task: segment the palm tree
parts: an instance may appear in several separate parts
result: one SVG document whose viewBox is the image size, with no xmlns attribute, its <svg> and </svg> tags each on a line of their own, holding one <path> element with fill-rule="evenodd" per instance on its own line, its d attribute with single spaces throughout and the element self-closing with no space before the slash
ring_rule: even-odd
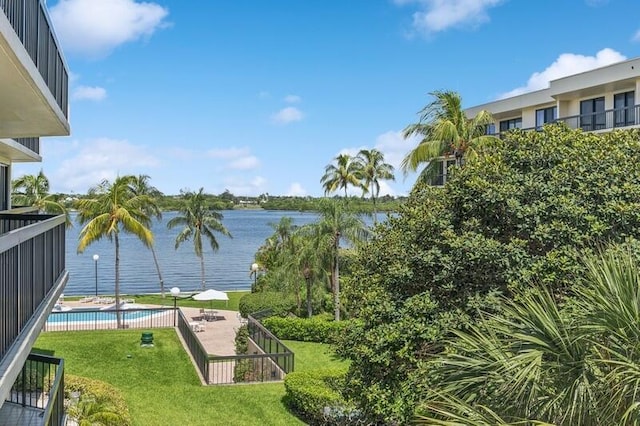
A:
<svg viewBox="0 0 640 426">
<path fill-rule="evenodd" d="M 137 175 L 132 184 L 132 190 L 135 194 L 147 196 L 149 200 L 149 203 L 143 207 L 150 218 L 153 217 L 160 221 L 162 217 L 161 212 L 156 202 L 156 198 L 161 195 L 160 191 L 149 183 L 151 177 L 147 175 Z M 150 248 L 159 279 L 161 293 L 161 297 L 165 297 L 164 283 L 154 246 L 155 245 L 151 245 Z M 151 223 L 144 224 L 149 228 L 151 227 Z"/>
<path fill-rule="evenodd" d="M 374 206 L 374 224 L 377 224 L 377 215 L 376 200 L 379 194 L 381 180 L 395 180 L 394 173 L 394 169 L 392 165 L 384 162 L 384 154 L 376 149 L 367 150 L 362 148 L 356 157 L 355 161 L 358 166 L 358 173 L 363 183 L 363 192 L 369 192 Z"/>
<path fill-rule="evenodd" d="M 183 228 L 177 236 L 175 244 L 176 249 L 184 242 L 193 239 L 195 255 L 200 259 L 201 267 L 201 288 L 205 290 L 205 272 L 202 241 L 203 237 L 209 240 L 211 248 L 214 252 L 218 250 L 219 246 L 214 233 L 218 233 L 226 236 L 231 237 L 230 233 L 222 224 L 223 215 L 216 211 L 210 209 L 207 205 L 203 187 L 197 192 L 183 192 L 183 200 L 179 210 L 180 215 L 173 218 L 167 223 L 168 228 L 172 229 L 178 226 L 183 226 Z"/>
<path fill-rule="evenodd" d="M 347 197 L 347 189 L 348 185 L 353 185 L 351 186 L 362 188 L 362 185 L 358 176 L 358 164 L 354 162 L 352 157 L 347 154 L 341 154 L 334 158 L 335 164 L 331 163 L 325 167 L 325 173 L 321 179 L 322 184 L 326 194 L 336 191 L 341 188 L 344 189 L 345 200 Z"/>
<path fill-rule="evenodd" d="M 12 182 L 13 192 L 13 199 L 16 204 L 35 207 L 39 212 L 50 213 L 65 214 L 66 226 L 71 226 L 71 222 L 69 213 L 65 206 L 58 201 L 58 195 L 49 194 L 50 182 L 41 169 L 37 175 L 25 175 L 17 179 Z"/>
<path fill-rule="evenodd" d="M 81 253 L 91 244 L 103 238 L 107 238 L 115 243 L 115 291 L 116 307 L 120 307 L 120 232 L 125 232 L 133 234 L 139 238 L 145 246 L 150 247 L 153 243 L 153 235 L 146 225 L 151 221 L 145 209 L 149 204 L 149 197 L 135 194 L 132 189 L 135 180 L 134 176 L 117 177 L 111 184 L 107 179 L 103 181 L 98 185 L 90 189 L 89 194 L 91 198 L 82 199 L 77 202 L 78 215 L 77 219 L 81 224 L 85 224 L 80 233 L 77 251 Z M 121 319 L 118 312 L 117 320 L 118 328 L 121 328 Z"/>
<path fill-rule="evenodd" d="M 336 321 L 340 320 L 340 294 L 339 271 L 339 257 L 340 241 L 343 240 L 352 244 L 364 240 L 368 234 L 364 223 L 360 217 L 345 208 L 344 203 L 329 199 L 322 199 L 319 205 L 319 220 L 306 226 L 305 230 L 308 236 L 312 238 L 316 255 L 321 258 L 325 269 L 329 275 L 331 287 L 334 298 L 334 317 Z"/>
<path fill-rule="evenodd" d="M 401 166 L 405 174 L 411 171 L 416 171 L 420 165 L 427 163 L 421 174 L 424 179 L 432 180 L 436 176 L 438 159 L 453 156 L 457 166 L 462 166 L 464 155 L 475 147 L 496 140 L 495 136 L 485 135 L 485 127 L 494 122 L 491 114 L 485 110 L 481 111 L 471 120 L 467 117 L 462 107 L 462 99 L 458 93 L 451 91 L 436 91 L 429 94 L 435 99 L 421 110 L 419 122 L 406 127 L 402 134 L 406 138 L 416 135 L 422 138 L 417 146 L 406 155 Z"/>
</svg>

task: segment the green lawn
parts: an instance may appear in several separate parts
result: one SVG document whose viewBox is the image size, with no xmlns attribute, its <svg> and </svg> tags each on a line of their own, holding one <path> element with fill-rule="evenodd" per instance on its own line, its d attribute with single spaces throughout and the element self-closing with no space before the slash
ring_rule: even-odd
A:
<svg viewBox="0 0 640 426">
<path fill-rule="evenodd" d="M 50 332 L 41 334 L 36 344 L 37 349 L 53 350 L 55 355 L 65 359 L 65 372 L 71 374 L 103 380 L 121 389 L 128 404 L 135 425 L 289 425 L 304 424 L 288 411 L 282 402 L 284 387 L 283 383 L 202 387 L 191 362 L 179 341 L 175 329 L 153 329 L 155 348 L 141 348 L 139 343 L 141 332 L 132 330 L 75 332 Z M 344 364 L 332 357 L 327 345 L 287 341 L 287 345 L 296 353 L 296 371 Z"/>
<path fill-rule="evenodd" d="M 346 369 L 349 365 L 347 361 L 343 361 L 336 357 L 328 344 L 303 342 L 286 340 L 282 342 L 295 353 L 294 361 L 295 367 L 295 371 L 307 371 L 328 368 L 344 367 Z"/>
</svg>

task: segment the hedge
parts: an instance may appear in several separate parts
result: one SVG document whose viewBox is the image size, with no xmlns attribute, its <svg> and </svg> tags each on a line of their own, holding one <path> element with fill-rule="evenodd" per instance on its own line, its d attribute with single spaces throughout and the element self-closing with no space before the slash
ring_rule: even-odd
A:
<svg viewBox="0 0 640 426">
<path fill-rule="evenodd" d="M 296 309 L 296 303 L 292 295 L 289 295 L 277 292 L 258 292 L 244 295 L 239 302 L 239 311 L 244 318 L 251 314 L 262 311 L 271 311 L 270 315 L 279 316 L 285 316 Z"/>
<path fill-rule="evenodd" d="M 285 401 L 290 408 L 311 425 L 343 425 L 352 424 L 359 416 L 359 412 L 341 396 L 337 390 L 344 381 L 346 370 L 340 369 L 331 369 L 302 372 L 292 372 L 287 375 L 284 382 L 286 394 Z"/>
<path fill-rule="evenodd" d="M 65 374 L 65 398 L 71 402 L 69 409 L 70 416 L 73 417 L 81 416 L 90 421 L 97 420 L 99 424 L 107 424 L 115 426 L 129 426 L 132 422 L 126 402 L 120 390 L 108 383 L 99 380 L 67 374 Z M 74 402 L 74 393 L 79 393 L 79 398 Z M 95 413 L 90 413 L 93 404 Z M 89 417 L 92 414 L 97 416 L 93 418 Z"/>
<path fill-rule="evenodd" d="M 263 320 L 263 325 L 268 329 L 276 336 L 281 339 L 311 342 L 328 343 L 333 343 L 337 336 L 344 333 L 349 321 L 341 321 L 337 322 L 315 317 L 310 319 L 290 317 L 271 317 Z"/>
</svg>

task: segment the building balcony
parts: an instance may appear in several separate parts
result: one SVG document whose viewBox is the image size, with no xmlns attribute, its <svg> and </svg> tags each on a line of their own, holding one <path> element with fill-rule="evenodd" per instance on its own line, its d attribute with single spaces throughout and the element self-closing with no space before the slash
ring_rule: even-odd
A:
<svg viewBox="0 0 640 426">
<path fill-rule="evenodd" d="M 0 76 L 0 91 L 2 98 L 0 105 L 0 138 L 21 138 L 39 136 L 57 136 L 68 135 L 70 131 L 68 120 L 68 69 L 52 27 L 44 0 L 0 0 Z"/>
<path fill-rule="evenodd" d="M 66 413 L 64 407 L 64 363 L 62 359 L 38 354 L 30 354 L 27 359 L 14 383 L 7 399 L 0 409 L 0 426 L 9 425 L 15 426 L 26 425 L 42 425 L 61 426 L 65 424 Z"/>
<path fill-rule="evenodd" d="M 65 219 L 63 215 L 50 215 L 10 213 L 0 213 L 0 288 L 0 403 L 6 399 L 52 309 L 62 292 L 68 278 L 65 263 Z"/>
</svg>

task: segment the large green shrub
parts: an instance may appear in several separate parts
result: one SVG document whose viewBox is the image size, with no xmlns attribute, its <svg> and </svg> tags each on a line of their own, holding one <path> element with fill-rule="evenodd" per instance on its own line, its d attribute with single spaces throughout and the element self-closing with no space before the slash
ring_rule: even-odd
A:
<svg viewBox="0 0 640 426">
<path fill-rule="evenodd" d="M 272 317 L 264 319 L 262 324 L 276 336 L 281 339 L 312 342 L 327 343 L 333 343 L 340 334 L 343 334 L 347 326 L 347 321 L 341 321 L 337 322 L 323 318 L 318 318 L 314 317 L 309 319 L 305 318 L 285 317 Z"/>
<path fill-rule="evenodd" d="M 244 295 L 239 302 L 239 310 L 242 316 L 246 317 L 251 314 L 262 311 L 270 311 L 270 315 L 277 316 L 285 316 L 296 309 L 296 303 L 293 295 L 276 292 L 258 292 Z"/>
<path fill-rule="evenodd" d="M 345 371 L 337 369 L 305 372 L 292 372 L 287 375 L 284 382 L 286 394 L 285 399 L 288 406 L 311 425 L 342 425 L 353 424 L 359 416 L 359 412 L 343 398 L 338 390 L 343 384 Z"/>
<path fill-rule="evenodd" d="M 493 312 L 501 307 L 496 296 L 512 297 L 513 292 L 524 290 L 533 283 L 547 285 L 558 301 L 571 293 L 585 272 L 576 252 L 589 253 L 594 246 L 609 242 L 620 242 L 640 235 L 640 134 L 637 130 L 595 134 L 572 130 L 560 125 L 545 127 L 543 132 L 513 132 L 490 146 L 476 150 L 477 156 L 467 155 L 465 167 L 453 169 L 451 177 L 444 188 L 433 188 L 417 183 L 405 207 L 376 228 L 376 235 L 359 253 L 352 280 L 344 290 L 350 314 L 358 318 L 337 348 L 352 361 L 346 386 L 364 410 L 370 422 L 402 423 L 409 422 L 426 382 L 418 367 L 434 353 L 441 350 L 441 341 L 454 330 L 475 323 L 478 310 Z"/>
<path fill-rule="evenodd" d="M 131 424 L 131 418 L 129 412 L 128 407 L 122 394 L 118 389 L 108 383 L 99 380 L 65 374 L 65 398 L 71 402 L 68 410 L 70 416 L 80 424 L 102 425 L 115 426 L 127 426 Z"/>
</svg>

